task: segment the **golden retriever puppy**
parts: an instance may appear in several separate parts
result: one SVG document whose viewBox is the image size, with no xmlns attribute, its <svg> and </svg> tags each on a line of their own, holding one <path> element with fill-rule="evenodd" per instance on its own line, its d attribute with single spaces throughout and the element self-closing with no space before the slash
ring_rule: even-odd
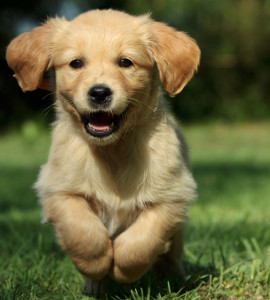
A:
<svg viewBox="0 0 270 300">
<path fill-rule="evenodd" d="M 162 23 L 153 21 L 148 15 L 136 16 L 113 10 L 94 10 L 82 14 L 71 21 L 61 18 L 48 19 L 43 25 L 17 37 L 8 45 L 6 57 L 9 65 L 15 72 L 15 77 L 23 91 L 31 91 L 44 86 L 43 73 L 53 69 L 56 116 L 52 134 L 52 142 L 47 164 L 43 166 L 35 186 L 42 203 L 44 219 L 54 226 L 60 245 L 67 251 L 78 270 L 88 278 L 95 281 L 110 277 L 119 282 L 127 283 L 136 281 L 154 264 L 162 260 L 167 269 L 174 272 L 180 269 L 179 261 L 182 253 L 183 232 L 188 206 L 194 196 L 195 184 L 188 166 L 186 147 L 176 121 L 169 111 L 161 91 L 161 84 L 171 97 L 178 94 L 188 82 L 198 67 L 200 56 L 199 48 L 189 36 Z M 93 284 L 89 280 L 88 289 Z"/>
</svg>

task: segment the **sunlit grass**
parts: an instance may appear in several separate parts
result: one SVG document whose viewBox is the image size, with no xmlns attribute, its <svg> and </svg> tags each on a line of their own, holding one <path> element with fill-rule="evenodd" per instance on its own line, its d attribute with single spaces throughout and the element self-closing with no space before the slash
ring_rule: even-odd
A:
<svg viewBox="0 0 270 300">
<path fill-rule="evenodd" d="M 130 287 L 120 288 L 113 284 L 108 286 L 108 298 L 119 299 L 256 299 L 269 299 L 270 273 L 270 180 L 270 124 L 264 124 L 212 125 L 196 125 L 184 127 L 184 133 L 189 144 L 192 169 L 198 184 L 198 198 L 190 208 L 186 237 L 184 262 L 188 279 L 184 283 L 178 278 L 164 278 L 160 279 L 148 274 L 137 283 Z M 35 130 L 31 126 L 20 133 L 13 133 L 0 137 L 0 293 L 0 299 L 92 299 L 82 295 L 83 278 L 76 270 L 65 253 L 56 245 L 51 225 L 40 225 L 40 209 L 32 185 L 37 176 L 40 165 L 46 161 L 49 145 L 49 133 Z"/>
</svg>

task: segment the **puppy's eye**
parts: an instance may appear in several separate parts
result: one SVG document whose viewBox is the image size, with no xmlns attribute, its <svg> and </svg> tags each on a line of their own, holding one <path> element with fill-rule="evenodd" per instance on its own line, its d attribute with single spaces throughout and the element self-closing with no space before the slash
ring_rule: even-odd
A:
<svg viewBox="0 0 270 300">
<path fill-rule="evenodd" d="M 80 68 L 83 66 L 83 61 L 80 59 L 76 59 L 72 61 L 71 61 L 69 65 L 73 68 L 75 69 Z"/>
<path fill-rule="evenodd" d="M 131 60 L 124 58 L 122 58 L 118 63 L 119 66 L 125 68 L 127 68 L 133 65 L 133 62 Z"/>
</svg>

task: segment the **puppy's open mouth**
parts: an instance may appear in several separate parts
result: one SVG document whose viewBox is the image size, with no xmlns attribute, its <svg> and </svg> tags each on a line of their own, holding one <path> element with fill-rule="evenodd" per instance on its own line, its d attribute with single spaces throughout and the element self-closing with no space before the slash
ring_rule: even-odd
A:
<svg viewBox="0 0 270 300">
<path fill-rule="evenodd" d="M 91 135 L 98 138 L 108 137 L 109 136 L 118 130 L 120 125 L 120 121 L 123 119 L 127 112 L 129 108 L 129 105 L 125 110 L 124 112 L 119 115 L 113 114 L 109 112 L 105 111 L 101 111 L 81 116 L 86 132 Z"/>
</svg>

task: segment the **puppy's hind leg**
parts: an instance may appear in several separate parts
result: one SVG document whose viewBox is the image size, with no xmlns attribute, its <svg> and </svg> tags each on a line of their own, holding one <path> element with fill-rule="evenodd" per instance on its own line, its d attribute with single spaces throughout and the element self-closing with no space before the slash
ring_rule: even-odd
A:
<svg viewBox="0 0 270 300">
<path fill-rule="evenodd" d="M 184 231 L 184 224 L 181 224 L 181 226 L 179 229 L 174 235 L 171 240 L 170 248 L 168 252 L 160 256 L 158 261 L 157 261 L 153 267 L 153 271 L 157 274 L 162 274 L 162 276 L 171 277 L 178 277 L 184 280 L 186 279 L 186 275 L 184 267 L 181 260 L 182 258 L 183 253 Z"/>
<path fill-rule="evenodd" d="M 83 294 L 96 297 L 101 297 L 105 296 L 105 290 L 104 286 L 105 282 L 106 279 L 98 280 L 94 280 L 87 277 L 85 277 L 85 281 L 84 285 Z"/>
</svg>

